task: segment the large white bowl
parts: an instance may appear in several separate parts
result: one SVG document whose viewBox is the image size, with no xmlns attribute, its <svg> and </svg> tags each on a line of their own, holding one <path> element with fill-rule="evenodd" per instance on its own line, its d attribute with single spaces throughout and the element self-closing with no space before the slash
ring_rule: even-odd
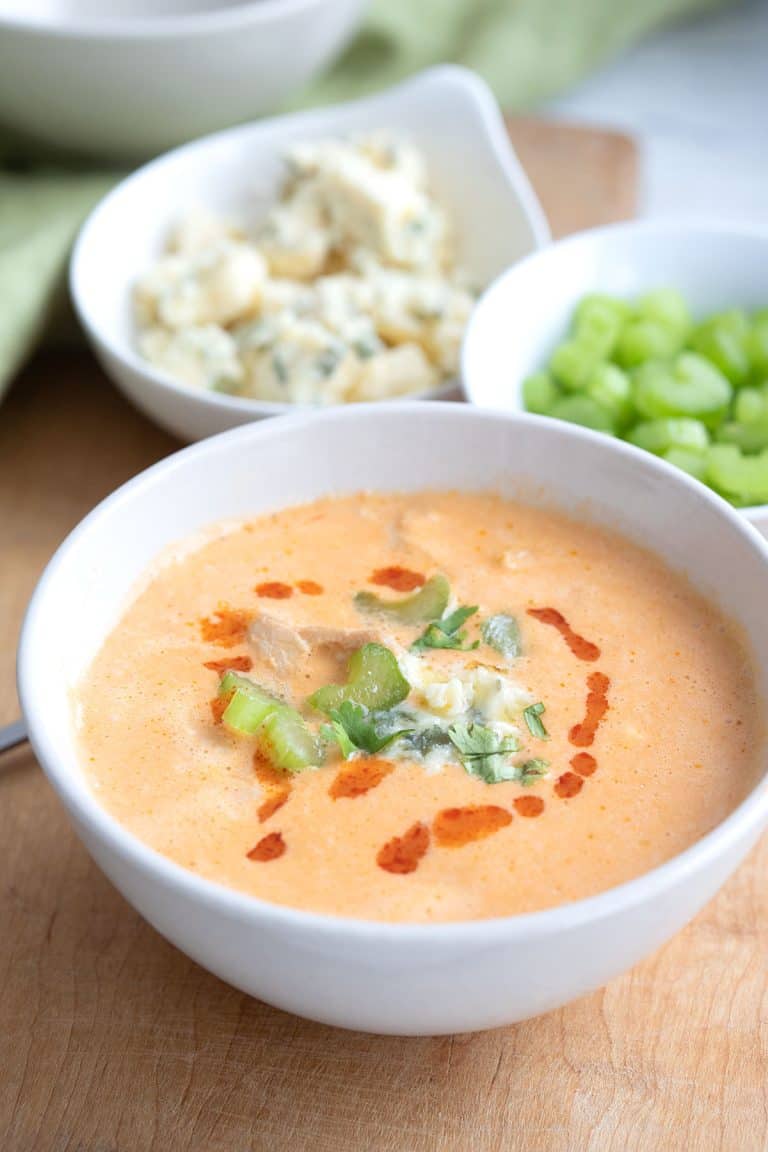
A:
<svg viewBox="0 0 768 1152">
<path fill-rule="evenodd" d="M 716 223 L 673 221 L 636 221 L 579 233 L 556 243 L 510 268 L 487 289 L 475 308 L 466 332 L 462 353 L 462 379 L 466 397 L 477 405 L 512 411 L 523 411 L 522 383 L 528 375 L 544 367 L 554 348 L 564 339 L 577 301 L 588 292 L 602 292 L 632 298 L 657 287 L 670 286 L 680 289 L 697 317 L 728 308 L 758 309 L 768 306 L 768 231 Z M 740 511 L 768 535 L 768 505 Z"/>
<path fill-rule="evenodd" d="M 134 479 L 102 503 L 62 545 L 41 579 L 24 622 L 19 659 L 19 691 L 33 747 L 89 851 L 126 898 L 167 938 L 216 975 L 271 1004 L 327 1023 L 384 1033 L 435 1034 L 494 1027 L 544 1012 L 600 986 L 660 945 L 696 913 L 737 866 L 768 822 L 768 781 L 764 780 L 718 828 L 662 867 L 598 896 L 534 914 L 444 925 L 390 924 L 317 915 L 273 905 L 207 881 L 154 852 L 112 818 L 89 789 L 77 750 L 69 692 L 116 621 L 137 579 L 160 550 L 218 518 L 245 517 L 330 494 L 360 490 L 489 489 L 547 504 L 622 530 L 681 570 L 751 635 L 764 695 L 768 668 L 768 546 L 755 530 L 715 495 L 663 462 L 629 446 L 555 421 L 495 414 L 457 404 L 363 406 L 252 424 L 181 451 Z"/>
<path fill-rule="evenodd" d="M 202 5 L 165 4 L 163 13 L 151 14 L 151 3 L 124 3 L 110 14 L 110 4 L 87 4 L 54 0 L 34 5 L 28 0 L 2 0 L 0 7 L 0 121 L 39 140 L 106 158 L 143 158 L 204 133 L 271 112 L 318 73 L 347 43 L 359 22 L 366 0 L 255 0 L 208 5 L 205 11 L 177 11 Z"/>
<path fill-rule="evenodd" d="M 434 69 L 370 99 L 248 125 L 195 142 L 148 165 L 118 186 L 95 210 L 82 229 L 71 262 L 70 285 L 75 308 L 99 360 L 127 397 L 158 423 L 185 439 L 195 440 L 249 421 L 294 410 L 292 405 L 234 397 L 181 384 L 146 361 L 137 350 L 131 303 L 132 286 L 160 255 L 170 227 L 189 206 L 198 203 L 247 222 L 261 218 L 275 198 L 284 171 L 282 153 L 290 142 L 319 136 L 381 130 L 408 137 L 425 152 L 436 192 L 456 222 L 460 263 L 475 284 L 486 285 L 506 267 L 548 240 L 545 219 L 509 142 L 497 104 L 485 83 L 468 70 L 448 66 Z"/>
</svg>

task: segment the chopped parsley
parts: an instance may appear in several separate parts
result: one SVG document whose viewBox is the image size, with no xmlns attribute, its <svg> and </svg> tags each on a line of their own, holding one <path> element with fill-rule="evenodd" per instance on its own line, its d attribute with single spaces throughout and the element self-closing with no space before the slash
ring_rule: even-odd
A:
<svg viewBox="0 0 768 1152">
<path fill-rule="evenodd" d="M 462 630 L 464 623 L 478 611 L 478 606 L 464 606 L 458 608 L 447 616 L 431 622 L 425 630 L 411 646 L 411 651 L 419 652 L 429 648 L 434 649 L 453 649 L 463 651 L 471 650 L 478 647 L 479 641 L 467 643 L 466 632 Z"/>
<path fill-rule="evenodd" d="M 509 761 L 509 756 L 520 748 L 518 740 L 512 735 L 502 737 L 491 729 L 479 724 L 458 722 L 448 727 L 448 736 L 458 752 L 465 770 L 489 784 L 518 779 L 519 769 Z"/>
<path fill-rule="evenodd" d="M 545 706 L 541 701 L 526 707 L 523 714 L 531 735 L 540 739 L 545 740 L 549 739 L 549 735 L 540 717 L 545 710 Z"/>
<path fill-rule="evenodd" d="M 502 613 L 490 617 L 482 623 L 481 632 L 484 642 L 501 654 L 506 659 L 513 659 L 519 657 L 522 650 L 518 623 L 515 617 Z"/>
<path fill-rule="evenodd" d="M 383 712 L 370 711 L 360 704 L 345 699 L 336 709 L 329 710 L 330 723 L 322 724 L 320 731 L 325 740 L 338 743 L 345 760 L 357 749 L 374 755 L 398 738 L 413 731 L 409 725 L 410 717 L 404 713 L 396 711 Z"/>
</svg>

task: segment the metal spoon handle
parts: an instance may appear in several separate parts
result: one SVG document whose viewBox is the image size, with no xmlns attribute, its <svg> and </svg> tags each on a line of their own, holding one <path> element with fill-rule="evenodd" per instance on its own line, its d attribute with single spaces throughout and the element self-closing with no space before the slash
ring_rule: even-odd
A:
<svg viewBox="0 0 768 1152">
<path fill-rule="evenodd" d="M 26 741 L 27 737 L 26 727 L 23 720 L 18 720 L 4 727 L 0 728 L 0 753 L 10 749 Z"/>
</svg>

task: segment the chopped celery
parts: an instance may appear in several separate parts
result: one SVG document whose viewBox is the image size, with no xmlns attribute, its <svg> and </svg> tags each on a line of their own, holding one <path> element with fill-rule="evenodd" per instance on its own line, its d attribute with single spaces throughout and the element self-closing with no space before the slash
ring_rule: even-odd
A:
<svg viewBox="0 0 768 1152">
<path fill-rule="evenodd" d="M 550 370 L 556 381 L 567 391 L 578 392 L 584 387 L 594 368 L 601 358 L 599 351 L 590 344 L 572 338 L 561 344 L 554 353 L 550 361 Z"/>
<path fill-rule="evenodd" d="M 613 353 L 621 333 L 624 319 L 616 308 L 611 303 L 598 299 L 593 299 L 578 309 L 574 317 L 573 332 L 577 343 L 589 345 L 601 356 L 608 357 Z"/>
<path fill-rule="evenodd" d="M 759 424 L 768 420 L 768 398 L 762 390 L 753 388 L 742 388 L 735 397 L 733 411 L 734 417 L 737 421 L 746 424 Z"/>
<path fill-rule="evenodd" d="M 285 705 L 267 715 L 257 734 L 259 749 L 267 758 L 274 768 L 291 773 L 299 772 L 308 767 L 322 764 L 324 757 L 320 742 L 296 710 Z"/>
<path fill-rule="evenodd" d="M 768 423 L 756 424 L 744 424 L 736 422 L 725 422 L 715 433 L 717 442 L 733 444 L 740 448 L 744 453 L 754 453 L 759 452 L 768 447 Z"/>
<path fill-rule="evenodd" d="M 275 768 L 289 772 L 297 772 L 310 766 L 322 763 L 323 757 L 319 743 L 298 712 L 268 693 L 254 682 L 233 672 L 227 672 L 220 682 L 219 693 L 221 697 L 232 696 L 222 716 L 223 723 L 230 729 L 240 734 L 255 737 L 260 750 Z"/>
<path fill-rule="evenodd" d="M 664 459 L 702 482 L 706 482 L 708 464 L 707 455 L 702 453 L 681 448 L 674 447 L 661 454 Z"/>
<path fill-rule="evenodd" d="M 587 383 L 585 393 L 610 415 L 615 426 L 623 427 L 632 419 L 634 408 L 632 400 L 632 388 L 628 375 L 615 365 L 605 362 L 596 366 Z"/>
<path fill-rule="evenodd" d="M 768 378 L 768 311 L 754 318 L 752 327 L 746 338 L 746 346 L 750 361 L 751 368 L 754 375 L 758 380 L 762 381 Z"/>
<path fill-rule="evenodd" d="M 676 355 L 683 346 L 684 334 L 668 326 L 653 320 L 636 319 L 631 321 L 624 327 L 616 349 L 616 360 L 623 368 L 636 368 L 648 361 L 667 360 Z"/>
<path fill-rule="evenodd" d="M 265 691 L 253 681 L 230 670 L 223 676 L 220 682 L 218 693 L 221 698 L 232 696 L 222 716 L 222 721 L 228 728 L 246 735 L 254 735 L 268 715 L 283 706 L 281 701 Z"/>
<path fill-rule="evenodd" d="M 690 337 L 689 347 L 716 366 L 735 387 L 743 386 L 749 379 L 751 372 L 751 365 L 748 347 L 749 328 L 743 313 L 735 312 L 712 317 L 697 327 Z"/>
<path fill-rule="evenodd" d="M 637 310 L 640 316 L 644 319 L 653 321 L 675 331 L 684 336 L 689 332 L 692 323 L 689 309 L 683 297 L 677 290 L 670 288 L 661 288 L 648 293 L 638 301 Z"/>
<path fill-rule="evenodd" d="M 385 600 L 377 595 L 366 590 L 358 592 L 354 597 L 354 603 L 362 612 L 382 614 L 405 623 L 415 623 L 440 619 L 447 607 L 450 596 L 450 586 L 445 576 L 437 574 L 427 581 L 418 591 L 407 597 L 397 600 Z"/>
<path fill-rule="evenodd" d="M 709 435 L 706 427 L 701 421 L 690 418 L 670 418 L 644 422 L 637 425 L 626 435 L 629 441 L 639 447 L 656 454 L 664 454 L 673 449 L 702 453 L 706 451 L 709 443 Z"/>
<path fill-rule="evenodd" d="M 410 685 L 403 675 L 394 654 L 381 644 L 369 643 L 352 654 L 348 663 L 346 684 L 325 686 L 316 691 L 309 699 L 309 703 L 319 711 L 328 714 L 339 708 L 344 701 L 350 701 L 363 706 L 371 711 L 377 711 L 389 709 L 402 702 L 410 693 Z"/>
<path fill-rule="evenodd" d="M 756 455 L 746 456 L 734 444 L 716 444 L 709 449 L 707 476 L 709 483 L 732 498 L 738 498 L 740 502 L 768 503 L 768 449 Z"/>
<path fill-rule="evenodd" d="M 589 293 L 582 297 L 575 309 L 574 316 L 574 327 L 577 331 L 582 321 L 587 321 L 589 314 L 595 310 L 603 311 L 608 310 L 612 311 L 621 322 L 628 320 L 632 314 L 632 305 L 624 299 L 603 293 Z"/>
<path fill-rule="evenodd" d="M 610 414 L 591 397 L 579 395 L 571 395 L 557 401 L 550 411 L 550 415 L 556 418 L 604 432 L 614 432 L 614 424 Z"/>
<path fill-rule="evenodd" d="M 559 390 L 550 377 L 546 372 L 538 372 L 526 378 L 523 383 L 522 390 L 525 409 L 530 412 L 537 414 L 547 414 L 559 395 Z"/>
<path fill-rule="evenodd" d="M 726 413 L 732 394 L 731 385 L 719 370 L 698 354 L 685 352 L 681 354 L 671 366 L 649 361 L 635 372 L 633 390 L 635 405 L 641 414 L 651 419 L 678 416 L 697 417 L 709 426 L 717 425 Z"/>
</svg>

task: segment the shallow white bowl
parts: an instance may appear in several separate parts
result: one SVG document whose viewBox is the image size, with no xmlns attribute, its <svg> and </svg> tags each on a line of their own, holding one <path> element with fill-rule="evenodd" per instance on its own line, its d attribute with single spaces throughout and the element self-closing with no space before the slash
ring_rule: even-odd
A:
<svg viewBox="0 0 768 1152">
<path fill-rule="evenodd" d="M 764 780 L 720 826 L 664 866 L 593 898 L 534 914 L 444 925 L 399 925 L 322 916 L 273 905 L 204 880 L 151 850 L 113 820 L 87 786 L 76 743 L 69 692 L 122 611 L 137 579 L 161 549 L 219 518 L 246 517 L 329 494 L 360 490 L 494 489 L 616 526 L 684 572 L 751 635 L 764 695 L 768 669 L 768 545 L 751 526 L 711 492 L 660 460 L 619 442 L 551 420 L 496 414 L 458 404 L 359 406 L 249 425 L 185 449 L 136 478 L 103 502 L 64 543 L 43 575 L 24 622 L 19 659 L 19 691 L 33 747 L 89 851 L 126 898 L 167 938 L 216 975 L 271 1004 L 327 1023 L 383 1033 L 435 1034 L 494 1027 L 550 1010 L 605 983 L 661 944 L 695 914 L 737 866 L 768 822 L 768 780 Z"/>
<path fill-rule="evenodd" d="M 150 0 L 106 4 L 71 0 L 0 0 L 0 120 L 6 125 L 51 144 L 109 158 L 143 158 L 204 133 L 273 111 L 319 72 L 347 44 L 359 22 L 366 0 L 255 0 L 208 3 L 168 3 L 156 12 Z"/>
<path fill-rule="evenodd" d="M 184 439 L 194 440 L 246 422 L 294 410 L 293 406 L 228 396 L 183 385 L 148 363 L 137 351 L 131 304 L 132 284 L 159 256 L 170 226 L 193 204 L 199 203 L 249 223 L 262 217 L 275 198 L 284 171 L 281 156 L 288 143 L 307 138 L 381 129 L 410 138 L 425 152 L 437 194 L 456 221 L 460 263 L 474 283 L 486 285 L 506 267 L 547 241 L 548 231 L 541 210 L 510 145 L 498 107 L 485 83 L 468 70 L 441 66 L 371 99 L 244 126 L 195 142 L 148 165 L 117 187 L 95 210 L 83 227 L 73 253 L 70 280 L 72 297 L 81 322 L 101 364 L 129 398 L 150 417 Z"/>
<path fill-rule="evenodd" d="M 465 395 L 473 404 L 512 411 L 523 411 L 522 383 L 528 375 L 541 369 L 566 334 L 576 302 L 586 293 L 598 291 L 632 298 L 661 285 L 680 289 L 697 317 L 732 307 L 755 309 L 768 306 L 768 231 L 703 223 L 636 221 L 580 233 L 552 245 L 509 269 L 488 288 L 475 308 L 466 332 L 462 353 L 462 379 Z M 768 535 L 768 505 L 740 511 Z"/>
</svg>

